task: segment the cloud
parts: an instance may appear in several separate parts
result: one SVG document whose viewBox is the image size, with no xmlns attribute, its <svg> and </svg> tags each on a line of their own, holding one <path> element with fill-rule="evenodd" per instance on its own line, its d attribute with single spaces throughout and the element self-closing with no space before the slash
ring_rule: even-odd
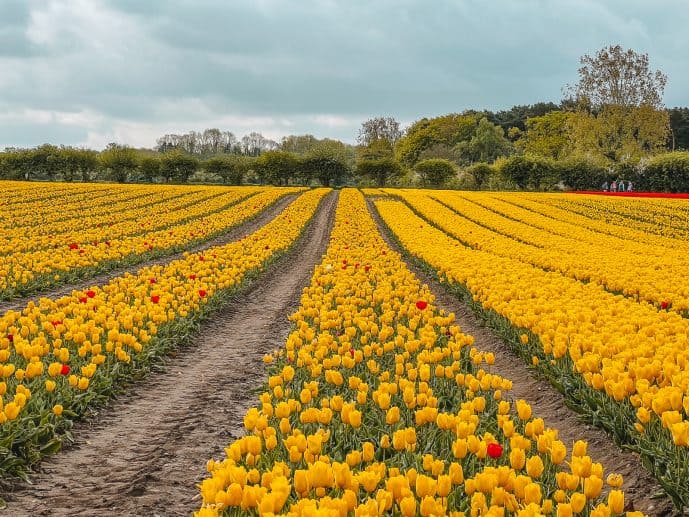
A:
<svg viewBox="0 0 689 517">
<path fill-rule="evenodd" d="M 33 145 L 49 140 L 58 143 L 102 146 L 115 139 L 140 146 L 153 146 L 157 137 L 169 132 L 218 127 L 240 134 L 255 128 L 274 138 L 290 133 L 311 133 L 353 141 L 360 122 L 372 115 L 392 115 L 403 121 L 471 108 L 500 109 L 519 104 L 560 99 L 562 86 L 575 80 L 579 56 L 615 42 L 650 54 L 652 65 L 668 73 L 667 105 L 689 104 L 684 86 L 689 78 L 688 36 L 681 17 L 670 14 L 683 12 L 683 0 L 666 0 L 650 3 L 639 0 L 498 0 L 489 3 L 476 0 L 439 0 L 432 3 L 408 0 L 351 1 L 187 0 L 4 0 L 0 31 L 0 144 Z M 41 113 L 44 119 L 36 120 L 29 113 Z"/>
</svg>

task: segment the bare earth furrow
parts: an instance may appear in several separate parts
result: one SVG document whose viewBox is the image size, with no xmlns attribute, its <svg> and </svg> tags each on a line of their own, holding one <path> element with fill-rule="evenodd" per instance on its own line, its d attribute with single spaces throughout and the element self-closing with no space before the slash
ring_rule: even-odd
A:
<svg viewBox="0 0 689 517">
<path fill-rule="evenodd" d="M 22 310 L 30 300 L 37 300 L 43 297 L 54 298 L 69 295 L 75 290 L 83 290 L 95 286 L 102 286 L 114 278 L 129 273 L 134 274 L 140 269 L 158 264 L 163 265 L 181 258 L 185 252 L 193 253 L 206 250 L 211 247 L 227 244 L 255 231 L 269 222 L 285 209 L 299 194 L 291 194 L 281 198 L 256 216 L 230 229 L 226 232 L 216 237 L 192 246 L 185 250 L 124 267 L 111 270 L 101 274 L 77 282 L 40 292 L 35 292 L 23 297 L 0 302 L 0 313 L 4 313 L 10 310 Z"/>
<path fill-rule="evenodd" d="M 455 313 L 457 321 L 464 333 L 474 336 L 476 349 L 495 353 L 495 364 L 490 368 L 492 372 L 514 382 L 509 397 L 515 400 L 524 399 L 532 406 L 535 415 L 543 418 L 547 426 L 558 429 L 560 438 L 569 448 L 577 439 L 588 442 L 588 453 L 594 461 L 602 463 L 607 472 L 615 472 L 623 475 L 625 482 L 623 487 L 628 504 L 635 509 L 654 516 L 673 515 L 673 506 L 669 497 L 665 495 L 660 485 L 643 466 L 638 454 L 620 449 L 603 430 L 582 422 L 578 414 L 566 406 L 564 398 L 547 380 L 537 377 L 527 368 L 522 359 L 512 352 L 502 338 L 484 325 L 471 309 L 446 290 L 436 277 L 429 274 L 411 261 L 407 261 L 407 265 L 421 281 L 427 284 L 436 296 L 436 302 L 439 307 Z M 395 251 L 404 253 L 398 244 L 391 239 L 373 204 L 369 198 L 368 207 L 388 245 Z"/>
<path fill-rule="evenodd" d="M 7 495 L 9 513 L 13 515 L 188 515 L 199 505 L 197 485 L 205 475 L 205 460 L 209 457 L 221 457 L 225 445 L 242 432 L 242 421 L 245 410 L 257 401 L 253 389 L 259 386 L 265 374 L 261 357 L 284 343 L 290 328 L 287 317 L 298 305 L 302 289 L 308 282 L 327 245 L 333 222 L 337 194 L 330 194 L 323 202 L 305 234 L 289 253 L 279 259 L 230 306 L 216 314 L 190 346 L 169 361 L 165 373 L 149 375 L 148 379 L 130 388 L 125 396 L 111 404 L 95 418 L 75 428 L 76 445 L 43 462 L 42 471 L 33 478 L 33 485 L 25 485 Z"/>
</svg>

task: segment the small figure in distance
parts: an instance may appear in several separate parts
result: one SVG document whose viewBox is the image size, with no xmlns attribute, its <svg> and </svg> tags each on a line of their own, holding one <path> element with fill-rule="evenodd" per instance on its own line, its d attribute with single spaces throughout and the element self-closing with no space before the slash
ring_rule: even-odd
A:
<svg viewBox="0 0 689 517">
<path fill-rule="evenodd" d="M 625 189 L 624 180 L 619 180 L 618 183 L 618 192 L 625 192 Z"/>
<path fill-rule="evenodd" d="M 617 182 L 614 180 L 613 180 L 610 186 L 610 191 L 612 192 L 616 192 L 617 190 Z"/>
<path fill-rule="evenodd" d="M 601 187 L 603 192 L 608 192 L 609 190 L 609 185 L 607 181 L 605 181 L 602 185 Z"/>
<path fill-rule="evenodd" d="M 628 181 L 627 184 L 627 192 L 632 192 L 633 190 L 633 185 L 631 181 Z"/>
</svg>

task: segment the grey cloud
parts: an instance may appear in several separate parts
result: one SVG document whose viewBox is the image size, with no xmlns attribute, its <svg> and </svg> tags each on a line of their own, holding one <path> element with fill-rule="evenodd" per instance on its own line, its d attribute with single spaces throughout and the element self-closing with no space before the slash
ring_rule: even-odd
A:
<svg viewBox="0 0 689 517">
<path fill-rule="evenodd" d="M 560 99 L 562 86 L 575 80 L 579 56 L 614 42 L 650 53 L 651 63 L 668 73 L 667 105 L 689 104 L 684 86 L 689 78 L 688 38 L 681 17 L 667 14 L 683 12 L 683 0 L 648 3 L 640 0 L 531 0 L 509 1 L 449 0 L 429 2 L 408 0 L 294 1 L 262 0 L 213 1 L 59 0 L 26 2 L 1 0 L 11 7 L 0 25 L 0 112 L 21 109 L 98 113 L 88 135 L 117 133 L 133 126 L 197 128 L 225 116 L 274 118 L 273 131 L 316 132 L 353 141 L 358 119 L 385 113 L 406 120 L 470 108 L 502 109 L 515 104 Z M 51 22 L 46 38 L 26 36 L 33 20 L 43 13 Z M 313 123 L 317 115 L 338 116 L 350 122 L 333 125 Z M 49 125 L 35 125 L 35 143 L 50 139 Z M 64 138 L 83 138 L 77 131 L 64 133 Z M 3 143 L 12 133 L 4 127 Z M 153 145 L 153 141 L 140 141 L 136 145 Z"/>
</svg>

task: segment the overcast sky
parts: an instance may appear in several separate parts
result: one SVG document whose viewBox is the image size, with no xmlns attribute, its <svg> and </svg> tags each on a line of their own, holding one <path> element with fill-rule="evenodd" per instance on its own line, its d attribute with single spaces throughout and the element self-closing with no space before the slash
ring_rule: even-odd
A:
<svg viewBox="0 0 689 517">
<path fill-rule="evenodd" d="M 686 29 L 689 0 L 293 0 L 0 0 L 0 146 L 34 146 L 45 142 L 101 148 L 113 141 L 151 148 L 162 134 L 216 127 L 242 135 L 254 129 L 275 140 L 285 135 L 309 133 L 354 142 L 359 124 L 369 116 L 390 115 L 407 124 L 418 118 L 474 108 L 503 109 L 518 104 L 560 100 L 562 86 L 575 81 L 579 56 L 615 43 L 649 53 L 652 67 L 662 69 L 669 77 L 665 98 L 666 106 L 689 105 L 689 33 Z"/>
</svg>

